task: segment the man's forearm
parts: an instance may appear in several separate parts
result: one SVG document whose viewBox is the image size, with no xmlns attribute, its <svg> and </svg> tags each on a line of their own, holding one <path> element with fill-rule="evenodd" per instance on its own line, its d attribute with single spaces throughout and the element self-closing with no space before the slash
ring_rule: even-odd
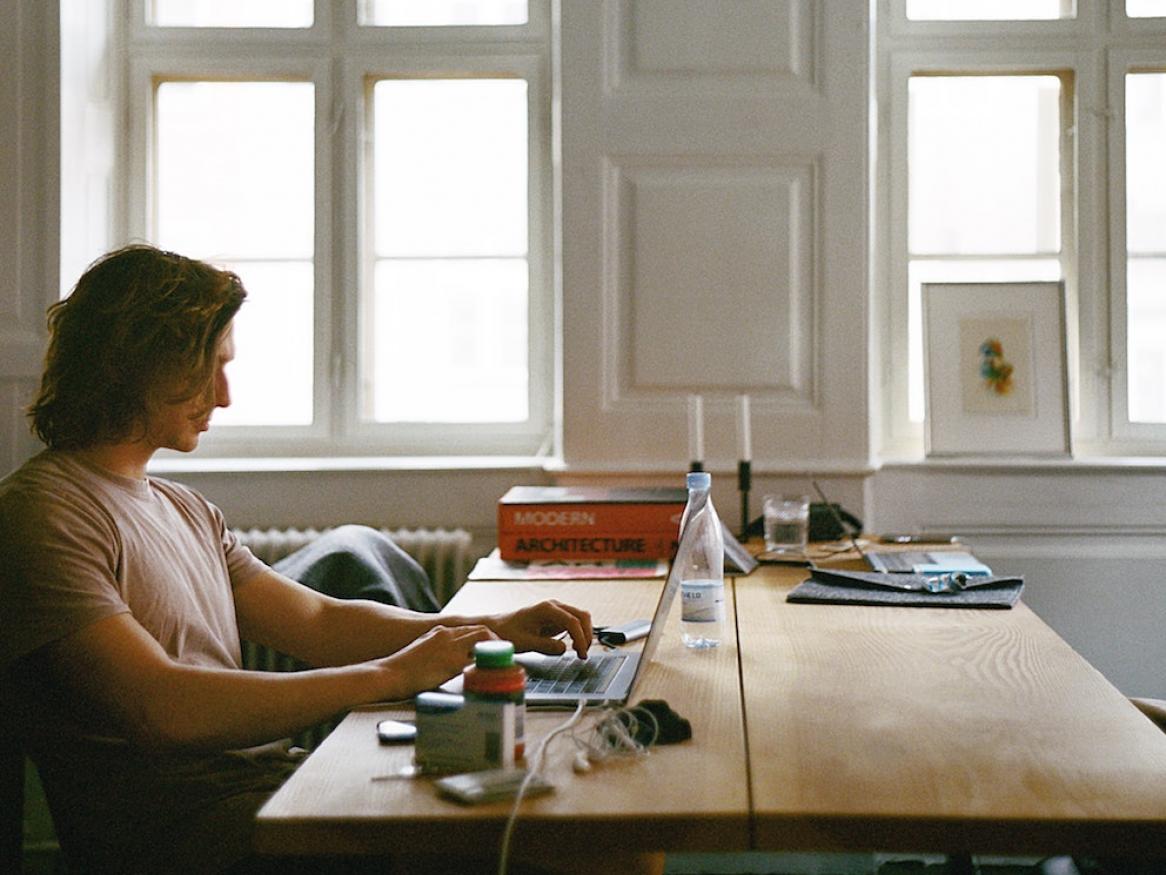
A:
<svg viewBox="0 0 1166 875">
<path fill-rule="evenodd" d="M 318 619 L 317 633 L 305 644 L 307 652 L 293 654 L 313 666 L 340 666 L 391 655 L 412 642 L 435 626 L 492 625 L 497 618 L 444 614 L 424 613 L 364 600 L 330 600 Z"/>
<path fill-rule="evenodd" d="M 141 712 L 125 715 L 125 732 L 148 747 L 224 749 L 249 746 L 289 736 L 361 704 L 396 697 L 390 673 L 370 663 L 297 672 L 259 672 L 212 669 L 176 665 L 141 700 Z"/>
</svg>

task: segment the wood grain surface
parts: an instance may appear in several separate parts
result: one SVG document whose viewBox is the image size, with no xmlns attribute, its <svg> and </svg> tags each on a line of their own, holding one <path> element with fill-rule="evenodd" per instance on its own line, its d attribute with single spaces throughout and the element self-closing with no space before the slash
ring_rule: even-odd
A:
<svg viewBox="0 0 1166 875">
<path fill-rule="evenodd" d="M 609 759 L 578 775 L 571 768 L 575 747 L 569 738 L 558 737 L 548 749 L 546 776 L 557 788 L 551 795 L 523 801 L 514 840 L 527 851 L 540 848 L 557 853 L 569 849 L 742 849 L 748 846 L 748 786 L 737 655 L 731 618 L 728 624 L 728 640 L 713 652 L 687 652 L 680 640 L 679 604 L 676 600 L 661 647 L 632 699 L 663 698 L 692 723 L 693 737 L 689 742 L 653 748 L 642 758 Z M 379 746 L 375 736 L 375 722 L 403 710 L 367 709 L 351 713 L 259 814 L 256 841 L 261 851 L 277 853 L 384 853 L 440 849 L 452 852 L 492 852 L 498 844 L 510 806 L 504 803 L 467 807 L 437 797 L 430 778 L 388 778 L 410 765 L 412 746 Z M 467 585 L 446 610 L 469 613 L 491 612 L 552 596 L 589 609 L 597 623 L 615 624 L 651 615 L 663 581 L 622 580 L 575 582 L 475 582 Z M 527 749 L 570 716 L 570 711 L 528 713 Z"/>
<path fill-rule="evenodd" d="M 575 747 L 564 738 L 551 746 L 546 773 L 557 791 L 523 803 L 515 838 L 528 853 L 556 854 L 594 849 L 707 850 L 844 850 L 1036 855 L 1067 853 L 1161 857 L 1166 853 L 1166 736 L 1022 602 L 1010 611 L 791 604 L 784 597 L 805 575 L 805 569 L 764 565 L 729 588 L 736 633 L 713 653 L 689 653 L 680 642 L 678 605 L 674 605 L 663 644 L 633 700 L 661 697 L 692 722 L 694 737 L 687 743 L 654 749 L 644 758 L 606 762 L 581 775 L 570 770 Z M 412 748 L 378 746 L 374 723 L 402 709 L 373 708 L 352 713 L 260 812 L 256 834 L 260 850 L 284 853 L 373 853 L 432 850 L 489 854 L 496 850 L 510 806 L 462 807 L 436 797 L 431 778 L 391 778 L 410 763 Z M 449 610 L 487 613 L 552 596 L 590 609 L 597 623 L 614 624 L 651 614 L 662 581 L 475 582 L 462 589 Z M 563 712 L 529 714 L 528 750 L 568 716 Z"/>
<path fill-rule="evenodd" d="M 1166 855 L 1166 737 L 1023 603 L 1005 611 L 791 604 L 784 601 L 789 590 L 806 575 L 803 570 L 769 566 L 736 583 L 736 593 L 757 847 L 767 848 L 864 849 L 1031 854 L 1075 852 Z"/>
</svg>

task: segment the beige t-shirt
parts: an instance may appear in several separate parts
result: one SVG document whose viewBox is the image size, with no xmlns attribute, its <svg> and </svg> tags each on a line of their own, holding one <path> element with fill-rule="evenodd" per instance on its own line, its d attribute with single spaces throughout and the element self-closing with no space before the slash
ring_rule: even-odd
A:
<svg viewBox="0 0 1166 875">
<path fill-rule="evenodd" d="M 163 754 L 137 749 L 103 723 L 100 710 L 57 689 L 36 667 L 36 650 L 101 619 L 127 611 L 181 664 L 240 669 L 240 646 L 232 590 L 265 567 L 229 531 L 219 510 L 187 487 L 158 478 L 129 479 L 94 468 L 68 452 L 44 451 L 0 483 L 0 663 L 10 715 L 43 779 L 65 851 L 86 852 L 85 871 L 105 868 L 127 870 L 168 836 L 180 843 L 184 825 L 213 815 L 215 805 L 234 794 L 274 788 L 287 773 L 287 763 L 246 752 Z"/>
</svg>

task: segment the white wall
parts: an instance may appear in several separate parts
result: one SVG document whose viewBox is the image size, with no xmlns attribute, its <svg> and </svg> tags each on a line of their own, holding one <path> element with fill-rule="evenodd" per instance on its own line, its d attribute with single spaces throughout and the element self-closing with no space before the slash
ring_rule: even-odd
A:
<svg viewBox="0 0 1166 875">
<path fill-rule="evenodd" d="M 571 0 L 563 5 L 563 465 L 555 470 L 495 462 L 436 468 L 407 461 L 366 469 L 276 471 L 184 470 L 174 474 L 209 494 L 237 524 L 305 525 L 351 520 L 390 525 L 462 525 L 490 543 L 497 498 L 513 483 L 558 481 L 678 483 L 687 464 L 686 395 L 705 393 L 708 459 L 722 516 L 736 526 L 734 396 L 743 391 L 753 396 L 755 471 L 753 513 L 763 492 L 820 478 L 832 496 L 865 517 L 871 529 L 956 528 L 999 569 L 1026 573 L 1028 602 L 1124 691 L 1166 697 L 1163 589 L 1158 579 L 1166 526 L 1166 493 L 1157 463 L 979 467 L 909 463 L 877 468 L 870 420 L 879 400 L 868 393 L 873 288 L 868 278 L 867 25 L 863 3 L 835 0 L 701 5 L 654 0 Z M 21 415 L 39 372 L 44 309 L 59 289 L 57 3 L 38 0 L 0 0 L 0 342 L 0 469 L 11 469 L 36 450 Z"/>
<path fill-rule="evenodd" d="M 881 531 L 919 529 L 958 532 L 993 569 L 1026 576 L 1025 601 L 1120 689 L 1130 695 L 1166 697 L 1166 624 L 1166 580 L 1166 505 L 1160 461 L 1103 459 L 1069 465 L 1012 460 L 996 465 L 969 465 L 955 461 L 928 465 L 885 465 L 869 483 L 867 517 Z"/>
<path fill-rule="evenodd" d="M 1 0 L 0 5 L 0 187 L 0 467 L 8 470 L 36 449 L 21 413 L 38 376 L 44 343 L 44 309 L 56 294 L 58 245 L 57 214 L 58 177 L 57 68 L 55 4 Z"/>
<path fill-rule="evenodd" d="M 703 393 L 709 461 L 726 467 L 735 459 L 734 397 L 750 393 L 757 467 L 861 470 L 870 458 L 866 409 L 865 96 L 865 12 L 855 2 L 673 3 L 663 0 L 565 3 L 563 9 L 563 253 L 566 389 L 564 457 L 577 469 L 673 464 L 686 458 L 686 395 Z"/>
</svg>

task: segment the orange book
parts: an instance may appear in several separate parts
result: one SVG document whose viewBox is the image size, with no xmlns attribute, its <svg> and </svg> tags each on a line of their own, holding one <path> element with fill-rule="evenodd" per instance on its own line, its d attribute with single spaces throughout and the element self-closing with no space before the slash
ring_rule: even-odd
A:
<svg viewBox="0 0 1166 875">
<path fill-rule="evenodd" d="M 671 558 L 675 550 L 680 521 L 687 499 L 686 489 L 517 486 L 509 490 L 498 502 L 498 541 L 501 558 L 507 561 Z"/>
</svg>

